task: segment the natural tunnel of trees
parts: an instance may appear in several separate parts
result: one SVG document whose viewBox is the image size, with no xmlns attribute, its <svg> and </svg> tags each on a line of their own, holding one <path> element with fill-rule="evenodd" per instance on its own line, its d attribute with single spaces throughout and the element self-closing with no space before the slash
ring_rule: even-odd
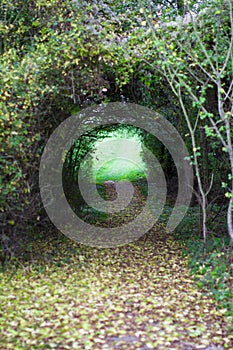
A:
<svg viewBox="0 0 233 350">
<path fill-rule="evenodd" d="M 165 116 L 176 128 L 186 143 L 195 175 L 193 204 L 200 207 L 200 229 L 206 245 L 209 231 L 220 234 L 207 224 L 220 216 L 225 219 L 220 235 L 228 232 L 228 243 L 233 240 L 232 211 L 233 165 L 232 122 L 233 104 L 232 61 L 233 30 L 232 5 L 231 0 L 197 1 L 96 1 L 66 1 L 54 0 L 49 2 L 40 0 L 31 1 L 19 0 L 10 3 L 5 0 L 1 2 L 1 34 L 0 41 L 1 59 L 1 103 L 1 213 L 2 245 L 11 240 L 13 246 L 27 228 L 49 226 L 49 222 L 41 202 L 38 183 L 38 173 L 40 158 L 47 140 L 53 131 L 62 121 L 86 107 L 118 101 L 137 103 L 150 108 Z M 174 189 L 173 197 L 177 192 L 177 173 L 171 156 L 167 149 L 150 135 L 140 131 L 145 146 L 152 150 L 162 165 L 169 186 Z M 110 130 L 104 128 L 79 138 L 66 158 L 67 173 L 70 177 L 82 158 L 91 149 L 98 138 L 104 138 Z M 75 165 L 70 165 L 75 159 Z"/>
<path fill-rule="evenodd" d="M 233 11 L 233 0 L 0 0 L 0 292 L 0 349 L 146 349 L 191 349 L 220 350 L 233 348 L 233 305 L 232 301 L 233 279 Z"/>
</svg>

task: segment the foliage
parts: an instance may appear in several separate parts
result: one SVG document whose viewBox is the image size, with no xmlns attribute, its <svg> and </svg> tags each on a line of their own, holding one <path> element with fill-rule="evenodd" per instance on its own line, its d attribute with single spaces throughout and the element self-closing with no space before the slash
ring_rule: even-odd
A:
<svg viewBox="0 0 233 350">
<path fill-rule="evenodd" d="M 150 67 L 150 71 L 165 78 L 169 84 L 174 94 L 180 103 L 185 120 L 187 124 L 192 147 L 192 155 L 190 159 L 195 168 L 198 185 L 200 203 L 202 208 L 204 241 L 206 247 L 206 214 L 207 198 L 212 186 L 212 179 L 205 190 L 200 169 L 200 156 L 205 157 L 205 164 L 208 156 L 206 151 L 201 151 L 200 145 L 204 148 L 208 141 L 203 145 L 198 143 L 197 132 L 200 136 L 199 128 L 205 128 L 207 138 L 210 137 L 212 146 L 222 145 L 222 151 L 228 153 L 229 171 L 228 177 L 230 181 L 229 189 L 225 196 L 230 199 L 227 217 L 229 234 L 233 241 L 232 212 L 232 175 L 233 153 L 231 139 L 232 91 L 232 68 L 233 22 L 231 1 L 216 0 L 215 2 L 206 4 L 207 8 L 197 14 L 190 11 L 182 18 L 174 18 L 173 14 L 166 11 L 162 13 L 161 18 L 155 23 L 147 9 L 142 9 L 142 13 L 145 13 L 145 20 L 142 24 L 144 30 L 139 29 L 131 33 L 128 47 L 133 57 L 145 67 Z M 192 103 L 193 110 L 197 112 L 195 116 L 189 114 L 189 104 L 187 104 L 187 96 Z M 135 48 L 132 44 L 136 40 L 136 36 L 140 38 L 140 46 Z M 209 101 L 212 95 L 213 103 Z"/>
<path fill-rule="evenodd" d="M 74 181 L 78 182 L 77 175 L 81 164 L 85 156 L 90 152 L 90 162 L 92 162 L 92 158 L 96 149 L 96 143 L 107 138 L 129 138 L 137 135 L 138 139 L 142 140 L 143 130 L 136 127 L 129 125 L 125 124 L 123 125 L 103 125 L 99 127 L 94 128 L 87 131 L 79 137 L 79 139 L 74 141 L 74 143 L 66 155 L 64 166 L 64 176 L 73 176 Z M 87 168 L 87 172 L 89 171 L 90 174 L 85 175 L 89 177 L 92 173 Z"/>
<path fill-rule="evenodd" d="M 137 102 L 161 112 L 178 128 L 192 154 L 192 161 L 198 163 L 202 169 L 203 191 L 207 191 L 211 175 L 214 170 L 214 200 L 220 193 L 220 204 L 224 203 L 223 192 L 232 201 L 232 165 L 230 172 L 228 162 L 231 149 L 232 125 L 232 17 L 225 2 L 219 0 L 199 2 L 188 1 L 194 21 L 187 16 L 179 17 L 185 10 L 184 1 L 112 1 L 72 1 L 16 0 L 12 2 L 1 0 L 0 75 L 0 132 L 1 171 L 0 186 L 1 242 L 3 254 L 0 260 L 7 269 L 6 256 L 11 259 L 12 266 L 3 272 L 0 284 L 2 312 L 0 316 L 0 349 L 82 348 L 105 347 L 146 348 L 197 347 L 218 344 L 231 349 L 232 338 L 227 334 L 224 316 L 227 312 L 232 321 L 232 308 L 230 304 L 232 282 L 229 260 L 230 251 L 222 245 L 225 228 L 221 225 L 221 232 L 207 224 L 213 236 L 207 239 L 207 260 L 202 260 L 201 243 L 191 229 L 194 221 L 191 215 L 186 218 L 190 227 L 190 236 L 185 248 L 191 258 L 184 258 L 179 254 L 183 244 L 154 234 L 154 240 L 134 244 L 112 250 L 97 250 L 49 238 L 49 223 L 44 218 L 39 197 L 38 180 L 39 159 L 47 139 L 56 126 L 71 114 L 91 104 L 119 100 Z M 159 158 L 168 172 L 173 170 L 171 160 L 163 148 L 148 136 L 146 142 Z M 182 102 L 194 131 L 194 146 L 178 99 Z M 189 275 L 188 260 L 200 287 L 204 295 L 198 290 Z M 17 253 L 9 243 L 8 230 L 13 233 Z M 93 142 L 85 138 L 82 156 Z M 222 306 L 218 311 L 209 291 Z M 101 223 L 108 224 L 108 217 L 99 217 Z M 33 245 L 28 236 L 37 236 Z M 28 230 L 29 222 L 34 225 L 33 231 Z M 24 234 L 19 235 L 21 225 Z"/>
<path fill-rule="evenodd" d="M 154 2 L 148 7 L 146 1 L 140 3 L 115 1 L 110 5 L 107 1 L 90 5 L 87 1 L 74 2 L 55 0 L 48 3 L 40 0 L 32 2 L 18 0 L 11 3 L 2 1 L 1 10 L 3 34 L 1 40 L 2 55 L 0 60 L 2 76 L 1 117 L 1 166 L 2 176 L 0 185 L 2 194 L 0 204 L 4 225 L 18 221 L 21 217 L 28 218 L 37 217 L 39 204 L 36 193 L 37 189 L 38 164 L 42 149 L 50 133 L 59 123 L 72 113 L 91 103 L 98 103 L 102 101 L 119 100 L 122 92 L 130 100 L 149 106 L 166 115 L 186 139 L 187 146 L 193 150 L 185 121 L 181 116 L 181 110 L 160 70 L 165 67 L 161 57 L 163 48 L 165 48 L 164 57 L 168 57 L 171 65 L 177 64 L 176 55 L 184 56 L 185 52 L 177 50 L 175 42 L 169 47 L 165 46 L 161 34 L 160 22 L 174 19 L 177 14 L 176 2 L 167 5 L 166 1 Z M 208 145 L 208 163 L 204 157 L 206 184 L 208 184 L 212 169 L 222 166 L 218 163 L 220 151 L 217 140 L 212 137 Z M 162 148 L 157 153 L 167 169 L 172 162 Z M 185 103 L 191 114 L 195 117 L 195 108 L 186 97 Z M 168 40 L 174 28 L 166 27 Z M 189 27 L 182 34 L 186 40 L 189 36 Z M 221 176 L 216 171 L 215 179 L 222 182 Z M 200 125 L 200 133 L 205 124 L 204 117 Z M 202 143 L 201 134 L 197 136 L 197 142 Z M 209 22 L 204 13 L 202 20 Z M 186 61 L 181 61 L 179 70 Z M 156 31 L 157 37 L 153 36 L 153 31 Z M 197 66 L 193 65 L 194 73 Z M 195 80 L 189 79 L 191 84 Z M 201 153 L 207 148 L 203 147 Z M 193 47 L 193 51 L 199 48 Z"/>
<path fill-rule="evenodd" d="M 37 182 L 38 161 L 45 141 L 50 131 L 59 123 L 59 119 L 68 115 L 78 102 L 79 106 L 84 101 L 89 99 L 93 101 L 104 98 L 102 91 L 107 84 L 102 77 L 101 68 L 105 63 L 101 61 L 104 54 L 109 58 L 108 49 L 102 40 L 106 33 L 104 25 L 96 23 L 95 18 L 89 26 L 86 25 L 92 10 L 91 5 L 84 14 L 82 9 L 69 2 L 63 2 L 55 0 L 49 3 L 38 0 L 32 3 L 27 2 L 22 5 L 20 0 L 12 4 L 4 1 L 2 5 L 4 34 L 2 38 L 2 55 L 0 60 L 1 72 L 1 88 L 3 92 L 0 103 L 1 113 L 1 168 L 2 176 L 0 185 L 2 194 L 0 203 L 4 226 L 4 231 L 9 221 L 12 225 L 23 215 L 25 219 L 38 214 L 34 202 L 35 198 L 34 193 Z M 21 211 L 30 205 L 30 209 L 26 216 Z M 98 24 L 102 32 L 97 30 Z"/>
<path fill-rule="evenodd" d="M 198 286 L 205 295 L 212 295 L 217 302 L 223 307 L 227 309 L 227 314 L 233 319 L 233 311 L 232 288 L 233 284 L 232 269 L 232 249 L 229 245 L 229 237 L 223 234 L 216 236 L 216 227 L 222 228 L 221 216 L 216 221 L 212 232 L 210 232 L 207 244 L 207 255 L 205 259 L 203 259 L 203 242 L 197 230 L 198 220 L 198 214 L 194 209 L 190 209 L 187 216 L 176 232 L 175 237 L 184 244 L 182 251 L 189 260 L 189 266 L 192 274 Z M 214 216 L 216 209 L 210 213 Z"/>
</svg>

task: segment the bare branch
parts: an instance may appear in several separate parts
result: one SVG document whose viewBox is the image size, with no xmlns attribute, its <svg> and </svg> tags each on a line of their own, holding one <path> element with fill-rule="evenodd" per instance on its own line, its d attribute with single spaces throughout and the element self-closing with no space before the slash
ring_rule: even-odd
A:
<svg viewBox="0 0 233 350">
<path fill-rule="evenodd" d="M 232 3 L 230 0 L 228 1 L 229 3 L 230 21 L 231 29 L 231 38 L 227 54 L 225 60 L 225 61 L 222 68 L 220 72 L 220 75 L 222 75 L 222 74 L 226 68 L 227 66 L 227 64 L 229 60 L 232 55 L 233 45 L 233 22 L 232 7 Z"/>
</svg>

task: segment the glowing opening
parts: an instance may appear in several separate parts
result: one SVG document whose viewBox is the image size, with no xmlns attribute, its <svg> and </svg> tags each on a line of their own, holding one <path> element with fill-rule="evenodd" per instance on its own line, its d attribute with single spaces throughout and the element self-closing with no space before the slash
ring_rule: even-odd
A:
<svg viewBox="0 0 233 350">
<path fill-rule="evenodd" d="M 142 144 L 140 135 L 135 132 L 133 133 L 126 130 L 116 130 L 112 132 L 109 132 L 107 137 L 97 140 L 94 145 L 91 155 L 91 160 L 82 163 L 80 167 L 85 174 L 88 166 L 91 182 L 98 184 L 100 184 L 107 180 L 118 181 L 127 180 L 134 181 L 145 178 L 147 170 L 146 165 L 142 158 Z"/>
</svg>

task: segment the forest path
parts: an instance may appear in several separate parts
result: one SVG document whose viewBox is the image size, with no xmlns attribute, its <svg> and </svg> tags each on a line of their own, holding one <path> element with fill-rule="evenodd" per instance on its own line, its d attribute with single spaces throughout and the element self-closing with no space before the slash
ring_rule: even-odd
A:
<svg viewBox="0 0 233 350">
<path fill-rule="evenodd" d="M 163 350 L 232 349 L 233 339 L 227 331 L 227 322 L 224 316 L 225 310 L 217 309 L 216 304 L 210 296 L 204 295 L 197 289 L 189 273 L 187 258 L 181 255 L 182 245 L 170 237 L 164 238 L 163 233 L 151 232 L 156 240 L 138 241 L 128 245 L 112 249 L 97 249 L 78 245 L 67 239 L 55 240 L 34 246 L 34 263 L 11 272 L 6 271 L 0 275 L 0 302 L 1 306 L 0 323 L 0 349 L 8 350 L 23 349 L 76 349 L 111 350 L 116 349 L 139 350 L 159 349 Z M 36 248 L 41 261 L 36 259 Z M 42 263 L 41 256 L 45 257 Z"/>
</svg>

